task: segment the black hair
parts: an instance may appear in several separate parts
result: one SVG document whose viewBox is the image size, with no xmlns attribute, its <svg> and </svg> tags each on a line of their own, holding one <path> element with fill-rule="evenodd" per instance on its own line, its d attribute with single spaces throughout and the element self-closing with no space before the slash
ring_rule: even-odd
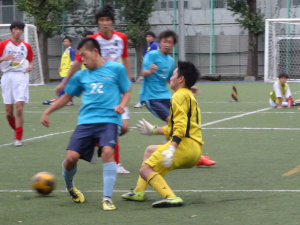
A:
<svg viewBox="0 0 300 225">
<path fill-rule="evenodd" d="M 288 79 L 288 74 L 283 72 L 284 73 L 280 73 L 278 77 L 279 78 L 280 78 L 284 77 Z"/>
<path fill-rule="evenodd" d="M 70 41 L 72 44 L 72 40 L 69 36 L 65 36 L 63 39 L 63 41 L 66 39 Z"/>
<path fill-rule="evenodd" d="M 94 34 L 93 33 L 92 31 L 87 31 L 84 33 L 84 37 L 86 37 Z"/>
<path fill-rule="evenodd" d="M 199 71 L 195 66 L 193 63 L 186 61 L 179 61 L 178 64 L 178 77 L 183 76 L 184 76 L 185 80 L 185 83 L 188 88 L 190 88 L 196 83 L 200 76 L 200 72 Z"/>
<path fill-rule="evenodd" d="M 93 38 L 86 38 L 82 39 L 78 45 L 77 50 L 79 50 L 83 47 L 87 48 L 88 50 L 92 51 L 96 48 L 98 51 L 100 56 L 101 54 L 100 45 L 97 40 L 96 40 Z"/>
<path fill-rule="evenodd" d="M 155 36 L 154 32 L 151 31 L 147 31 L 145 34 L 145 36 L 149 35 L 153 37 L 154 38 L 156 38 L 156 34 Z"/>
<path fill-rule="evenodd" d="M 12 30 L 14 28 L 18 28 L 22 30 L 24 30 L 25 24 L 23 22 L 19 21 L 13 21 L 10 26 L 10 30 Z"/>
<path fill-rule="evenodd" d="M 114 23 L 115 19 L 115 11 L 113 7 L 109 4 L 107 4 L 101 8 L 97 10 L 95 16 L 96 22 L 98 22 L 98 19 L 102 17 L 109 17 Z"/>
<path fill-rule="evenodd" d="M 163 37 L 164 38 L 173 37 L 174 42 L 174 46 L 177 42 L 177 36 L 175 32 L 171 30 L 166 30 L 162 32 L 161 32 L 159 36 L 159 43 Z"/>
</svg>

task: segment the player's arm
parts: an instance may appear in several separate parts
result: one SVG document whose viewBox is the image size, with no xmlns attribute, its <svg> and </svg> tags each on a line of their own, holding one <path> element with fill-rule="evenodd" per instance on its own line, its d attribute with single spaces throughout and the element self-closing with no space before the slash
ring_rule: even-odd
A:
<svg viewBox="0 0 300 225">
<path fill-rule="evenodd" d="M 153 64 L 151 65 L 149 70 L 143 70 L 143 76 L 146 77 L 150 76 L 154 73 L 155 73 L 158 68 L 159 67 L 155 64 Z"/>
<path fill-rule="evenodd" d="M 120 104 L 114 107 L 114 109 L 117 113 L 121 114 L 125 112 L 125 108 L 127 105 L 130 99 L 130 90 L 126 92 L 122 95 L 122 96 Z"/>
<path fill-rule="evenodd" d="M 66 93 L 60 97 L 57 101 L 47 109 L 44 112 L 41 118 L 41 124 L 42 124 L 47 127 L 49 127 L 50 123 L 49 119 L 49 115 L 53 112 L 61 108 L 67 104 L 72 98 L 72 96 Z"/>
<path fill-rule="evenodd" d="M 29 62 L 29 65 L 27 69 L 26 68 L 26 73 L 28 73 L 32 71 L 33 67 L 33 61 Z"/>
<path fill-rule="evenodd" d="M 164 135 L 164 128 L 153 125 L 147 121 L 144 118 L 140 120 L 139 119 L 136 125 L 139 132 L 140 133 L 146 135 Z"/>
<path fill-rule="evenodd" d="M 56 95 L 63 90 L 70 79 L 79 69 L 80 71 L 81 66 L 81 62 L 80 62 L 76 60 L 75 60 L 73 64 L 71 66 L 70 70 L 69 70 L 67 75 L 63 81 L 56 87 Z"/>
<path fill-rule="evenodd" d="M 130 66 L 129 57 L 125 58 L 122 58 L 123 64 L 125 66 L 127 73 L 127 74 L 129 81 L 133 81 L 132 80 L 130 69 Z"/>
</svg>

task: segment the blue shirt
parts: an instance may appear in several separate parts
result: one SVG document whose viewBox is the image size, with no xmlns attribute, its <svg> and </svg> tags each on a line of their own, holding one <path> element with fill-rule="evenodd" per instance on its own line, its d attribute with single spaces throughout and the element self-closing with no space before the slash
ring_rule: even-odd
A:
<svg viewBox="0 0 300 225">
<path fill-rule="evenodd" d="M 86 69 L 78 71 L 70 80 L 64 91 L 70 95 L 79 97 L 82 93 L 82 105 L 79 111 L 78 121 L 78 125 L 82 124 L 105 123 L 114 123 L 121 126 L 122 122 L 121 115 L 114 111 L 114 107 L 120 104 L 121 95 L 129 90 L 131 84 L 128 79 L 125 67 L 119 63 L 111 61 L 107 61 L 103 66 L 92 70 Z"/>
<path fill-rule="evenodd" d="M 140 100 L 141 102 L 154 99 L 171 99 L 171 94 L 168 89 L 166 85 L 168 80 L 169 81 L 173 73 L 174 67 L 174 60 L 171 56 L 167 55 L 167 56 L 163 55 L 159 50 L 153 50 L 146 54 L 143 63 L 143 70 L 150 70 L 150 66 L 155 63 L 158 67 L 155 73 L 145 78 L 144 76 L 143 85 L 140 91 Z"/>
<path fill-rule="evenodd" d="M 153 41 L 152 42 L 148 44 L 144 50 L 143 55 L 144 58 L 145 54 L 152 50 L 159 50 L 159 44 L 157 42 Z"/>
</svg>

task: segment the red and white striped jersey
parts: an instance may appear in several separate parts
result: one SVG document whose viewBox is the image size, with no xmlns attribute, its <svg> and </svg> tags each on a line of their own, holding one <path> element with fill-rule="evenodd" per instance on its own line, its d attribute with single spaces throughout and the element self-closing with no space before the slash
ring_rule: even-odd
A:
<svg viewBox="0 0 300 225">
<path fill-rule="evenodd" d="M 7 61 L 2 61 L 0 64 L 0 68 L 3 73 L 6 72 L 25 72 L 29 65 L 29 62 L 32 62 L 33 58 L 33 54 L 32 47 L 27 43 L 23 41 L 22 41 L 17 45 L 10 39 L 0 42 L 0 58 L 9 54 L 13 54 L 15 59 Z"/>
<path fill-rule="evenodd" d="M 101 55 L 105 60 L 110 61 L 122 62 L 122 58 L 128 58 L 128 40 L 126 34 L 119 32 L 113 31 L 111 37 L 109 38 L 105 38 L 101 33 L 97 33 L 90 36 L 88 37 L 96 39 L 100 45 L 101 53 Z M 82 62 L 81 58 L 77 52 L 76 59 L 76 60 Z"/>
</svg>

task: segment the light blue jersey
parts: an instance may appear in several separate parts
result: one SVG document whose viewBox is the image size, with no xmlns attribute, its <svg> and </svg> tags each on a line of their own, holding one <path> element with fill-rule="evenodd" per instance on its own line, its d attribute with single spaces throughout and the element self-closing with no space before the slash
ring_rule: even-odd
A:
<svg viewBox="0 0 300 225">
<path fill-rule="evenodd" d="M 140 100 L 141 102 L 154 99 L 171 99 L 171 95 L 167 87 L 167 81 L 169 81 L 173 73 L 174 67 L 174 60 L 171 56 L 167 55 L 167 56 L 163 55 L 159 50 L 154 50 L 147 53 L 143 61 L 143 70 L 150 70 L 150 66 L 155 63 L 158 67 L 157 71 L 148 77 L 144 77 L 143 85 L 140 91 Z"/>
<path fill-rule="evenodd" d="M 98 68 L 91 70 L 86 69 L 78 71 L 70 80 L 64 91 L 70 95 L 79 97 L 82 93 L 82 105 L 79 111 L 78 124 L 109 123 L 114 123 L 121 126 L 122 122 L 121 115 L 114 111 L 114 107 L 120 104 L 121 95 L 129 90 L 131 84 L 128 79 L 125 67 L 119 63 L 111 61 L 107 61 L 104 65 Z"/>
</svg>

